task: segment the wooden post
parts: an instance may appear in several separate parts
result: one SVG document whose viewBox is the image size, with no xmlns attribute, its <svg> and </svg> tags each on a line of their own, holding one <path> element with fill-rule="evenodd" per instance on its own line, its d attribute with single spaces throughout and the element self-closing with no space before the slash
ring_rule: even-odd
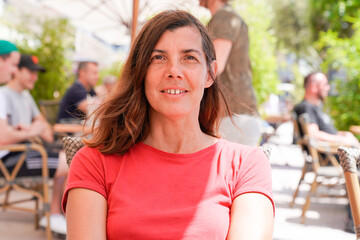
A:
<svg viewBox="0 0 360 240">
<path fill-rule="evenodd" d="M 133 0 L 133 14 L 132 23 L 131 40 L 131 45 L 132 45 L 134 41 L 136 36 L 137 22 L 138 14 L 139 4 L 139 0 Z"/>
</svg>

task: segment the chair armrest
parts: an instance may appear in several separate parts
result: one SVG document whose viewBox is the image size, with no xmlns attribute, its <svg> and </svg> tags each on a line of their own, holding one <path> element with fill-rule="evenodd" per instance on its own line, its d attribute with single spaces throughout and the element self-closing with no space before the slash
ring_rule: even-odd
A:
<svg viewBox="0 0 360 240">
<path fill-rule="evenodd" d="M 72 159 L 77 151 L 85 145 L 80 137 L 69 137 L 69 136 L 63 138 L 63 144 L 65 152 L 67 163 L 69 167 L 70 167 Z"/>
<path fill-rule="evenodd" d="M 347 172 L 356 173 L 357 175 L 357 165 L 359 165 L 360 163 L 360 149 L 344 147 L 342 146 L 338 148 L 338 152 L 340 161 L 340 163 L 344 171 L 344 173 Z"/>
<path fill-rule="evenodd" d="M 271 152 L 272 148 L 271 147 L 267 145 L 265 145 L 261 146 L 261 147 L 263 151 L 269 160 Z"/>
</svg>

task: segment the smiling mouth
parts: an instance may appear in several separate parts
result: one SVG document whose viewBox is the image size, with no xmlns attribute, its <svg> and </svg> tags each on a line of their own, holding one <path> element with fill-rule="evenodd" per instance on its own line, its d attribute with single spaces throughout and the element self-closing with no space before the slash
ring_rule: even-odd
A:
<svg viewBox="0 0 360 240">
<path fill-rule="evenodd" d="M 173 89 L 168 89 L 160 92 L 169 94 L 173 95 L 176 95 L 181 94 L 189 91 L 184 90 L 174 89 Z"/>
</svg>

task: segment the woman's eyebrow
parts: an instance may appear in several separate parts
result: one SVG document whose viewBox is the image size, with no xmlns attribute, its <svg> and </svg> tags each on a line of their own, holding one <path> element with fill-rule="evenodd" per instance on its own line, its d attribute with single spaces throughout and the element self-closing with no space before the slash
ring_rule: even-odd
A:
<svg viewBox="0 0 360 240">
<path fill-rule="evenodd" d="M 153 52 L 164 53 L 166 53 L 166 51 L 158 49 L 154 49 Z"/>
<path fill-rule="evenodd" d="M 201 52 L 195 49 L 186 49 L 181 51 L 184 53 L 187 53 L 194 52 L 198 54 L 199 55 L 201 55 Z"/>
<path fill-rule="evenodd" d="M 201 55 L 201 52 L 195 49 L 185 49 L 180 52 L 185 53 L 192 53 L 190 52 L 197 53 L 195 54 Z M 154 49 L 153 52 L 162 53 L 166 53 L 166 51 L 164 50 L 158 49 Z"/>
</svg>

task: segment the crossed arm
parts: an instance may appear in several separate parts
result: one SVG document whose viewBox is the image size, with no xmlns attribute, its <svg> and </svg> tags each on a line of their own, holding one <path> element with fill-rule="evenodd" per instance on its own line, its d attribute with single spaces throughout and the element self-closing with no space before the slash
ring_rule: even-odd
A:
<svg viewBox="0 0 360 240">
<path fill-rule="evenodd" d="M 40 136 L 46 141 L 51 142 L 53 141 L 53 134 L 50 126 L 42 115 L 38 115 L 40 116 L 36 117 L 30 126 L 20 125 L 14 127 L 14 126 L 9 125 L 5 119 L 0 119 L 0 128 L 2 132 L 0 135 L 0 144 L 4 145 L 9 144 L 13 144 L 21 142 L 29 139 L 33 137 Z"/>
<path fill-rule="evenodd" d="M 308 129 L 309 135 L 315 139 L 323 141 L 338 143 L 346 145 L 348 145 L 356 147 L 360 147 L 359 141 L 356 138 L 351 132 L 343 131 L 339 131 L 336 135 L 327 133 L 320 130 L 318 125 L 314 123 L 310 123 L 309 125 L 308 123 Z"/>
</svg>

